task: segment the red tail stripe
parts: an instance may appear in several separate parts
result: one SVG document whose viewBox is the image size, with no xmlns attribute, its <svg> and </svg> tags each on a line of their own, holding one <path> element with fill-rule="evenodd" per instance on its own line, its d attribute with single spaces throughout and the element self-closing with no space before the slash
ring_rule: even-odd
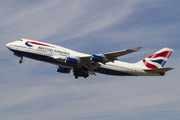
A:
<svg viewBox="0 0 180 120">
<path fill-rule="evenodd" d="M 172 53 L 172 51 L 171 51 L 167 58 L 169 58 Z"/>
<path fill-rule="evenodd" d="M 148 57 L 149 58 L 153 58 L 162 57 L 166 57 L 169 52 L 170 51 L 163 51 L 165 52 L 157 53 L 156 53 Z"/>
<path fill-rule="evenodd" d="M 151 57 L 155 54 L 153 54 L 148 57 L 149 58 L 153 58 Z"/>
<path fill-rule="evenodd" d="M 153 69 L 157 69 L 158 67 L 154 65 L 149 63 L 144 59 L 143 60 L 143 61 L 147 68 Z"/>
</svg>

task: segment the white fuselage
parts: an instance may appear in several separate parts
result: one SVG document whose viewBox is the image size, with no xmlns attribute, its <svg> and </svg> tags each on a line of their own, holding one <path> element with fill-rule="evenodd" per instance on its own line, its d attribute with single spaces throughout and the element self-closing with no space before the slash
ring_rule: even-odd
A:
<svg viewBox="0 0 180 120">
<path fill-rule="evenodd" d="M 57 58 L 76 57 L 81 56 L 81 57 L 89 55 L 90 54 L 86 54 L 78 52 L 59 46 L 51 44 L 41 42 L 27 39 L 20 39 L 20 40 L 13 42 L 9 43 L 6 45 L 8 49 L 19 55 L 20 55 L 33 59 L 51 63 L 52 64 L 54 64 L 58 66 L 62 66 L 68 68 L 73 69 L 75 66 L 67 64 L 66 63 L 62 61 L 57 61 L 50 58 Z M 95 72 L 109 75 L 124 76 L 160 76 L 160 74 L 158 73 L 153 73 L 144 71 L 144 69 L 148 69 L 145 66 L 137 64 L 138 63 L 128 63 L 119 61 L 115 61 L 113 62 L 109 62 L 105 64 L 99 63 L 101 66 L 93 70 L 92 72 Z M 27 43 L 27 41 L 33 42 L 36 44 L 31 45 Z"/>
</svg>

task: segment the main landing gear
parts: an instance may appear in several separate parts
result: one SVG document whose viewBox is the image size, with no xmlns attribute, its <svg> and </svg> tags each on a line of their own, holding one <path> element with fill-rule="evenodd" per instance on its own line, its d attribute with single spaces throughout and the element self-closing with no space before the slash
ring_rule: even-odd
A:
<svg viewBox="0 0 180 120">
<path fill-rule="evenodd" d="M 21 59 L 19 61 L 20 64 L 23 62 L 23 60 L 22 62 L 23 56 L 21 56 Z"/>
<path fill-rule="evenodd" d="M 78 77 L 82 77 L 87 78 L 89 76 L 88 72 L 80 69 L 75 69 L 73 70 L 74 74 L 73 74 L 75 77 L 76 80 Z"/>
</svg>

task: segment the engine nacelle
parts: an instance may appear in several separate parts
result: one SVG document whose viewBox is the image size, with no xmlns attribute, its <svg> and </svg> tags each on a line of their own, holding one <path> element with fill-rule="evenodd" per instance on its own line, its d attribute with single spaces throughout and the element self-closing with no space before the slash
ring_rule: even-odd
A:
<svg viewBox="0 0 180 120">
<path fill-rule="evenodd" d="M 70 69 L 68 68 L 63 67 L 61 66 L 57 66 L 56 71 L 62 73 L 70 73 Z"/>
<path fill-rule="evenodd" d="M 91 61 L 99 62 L 103 62 L 105 60 L 105 56 L 101 55 L 95 55 L 93 54 L 91 58 Z"/>
<path fill-rule="evenodd" d="M 65 61 L 65 63 L 71 64 L 75 64 L 80 63 L 80 59 L 78 57 L 74 58 L 67 57 Z"/>
<path fill-rule="evenodd" d="M 22 57 L 22 55 L 20 55 L 14 52 L 14 55 L 18 57 Z"/>
</svg>

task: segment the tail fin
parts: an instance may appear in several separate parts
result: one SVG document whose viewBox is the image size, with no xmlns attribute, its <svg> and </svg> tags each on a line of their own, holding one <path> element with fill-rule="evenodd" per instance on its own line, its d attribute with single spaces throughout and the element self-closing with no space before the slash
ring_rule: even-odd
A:
<svg viewBox="0 0 180 120">
<path fill-rule="evenodd" d="M 146 58 L 137 63 L 138 64 L 144 65 L 148 68 L 151 69 L 155 69 L 162 68 L 165 64 L 168 59 L 173 51 L 173 49 L 168 48 L 164 48 L 160 50 Z"/>
<path fill-rule="evenodd" d="M 138 64 L 145 66 L 147 69 L 145 70 L 150 69 L 159 69 L 164 68 L 163 67 L 167 61 L 173 51 L 173 49 L 168 48 L 164 48 L 160 50 L 146 58 L 137 63 Z M 167 71 L 165 71 L 160 74 L 165 74 L 163 73 Z M 155 70 L 158 71 L 159 71 L 159 70 Z M 161 70 L 162 71 L 164 69 Z"/>
</svg>

